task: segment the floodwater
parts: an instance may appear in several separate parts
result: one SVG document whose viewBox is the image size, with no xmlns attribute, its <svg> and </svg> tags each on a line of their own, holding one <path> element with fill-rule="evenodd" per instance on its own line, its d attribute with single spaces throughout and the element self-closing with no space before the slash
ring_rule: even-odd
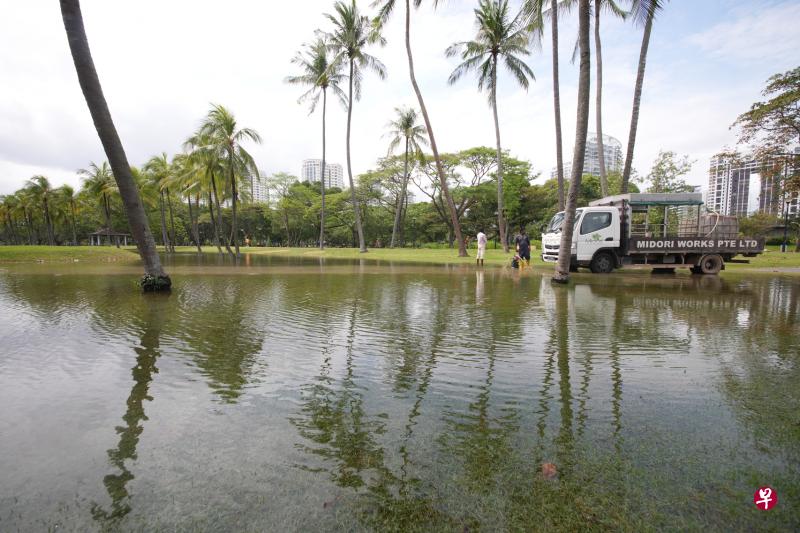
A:
<svg viewBox="0 0 800 533">
<path fill-rule="evenodd" d="M 169 262 L 175 288 L 170 295 L 143 295 L 135 288 L 138 267 L 107 265 L 15 265 L 0 267 L 0 531 L 323 531 L 686 530 L 797 530 L 800 525 L 800 277 L 753 274 L 718 278 L 639 274 L 575 275 L 569 287 L 551 286 L 549 271 L 408 266 L 250 258 L 233 267 L 211 255 L 200 261 L 189 255 Z M 779 503 L 766 513 L 753 504 L 753 493 L 762 486 L 773 487 Z M 555 479 L 542 476 L 542 463 L 555 464 Z"/>
</svg>

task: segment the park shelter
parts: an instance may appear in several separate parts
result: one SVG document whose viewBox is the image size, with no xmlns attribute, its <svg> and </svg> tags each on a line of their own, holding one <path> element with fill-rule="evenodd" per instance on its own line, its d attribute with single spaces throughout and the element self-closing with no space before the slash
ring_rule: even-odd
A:
<svg viewBox="0 0 800 533">
<path fill-rule="evenodd" d="M 107 228 L 103 228 L 89 234 L 89 242 L 90 246 L 101 246 L 104 237 L 109 245 L 113 242 L 118 248 L 121 244 L 127 247 L 130 234 L 118 232 Z"/>
</svg>

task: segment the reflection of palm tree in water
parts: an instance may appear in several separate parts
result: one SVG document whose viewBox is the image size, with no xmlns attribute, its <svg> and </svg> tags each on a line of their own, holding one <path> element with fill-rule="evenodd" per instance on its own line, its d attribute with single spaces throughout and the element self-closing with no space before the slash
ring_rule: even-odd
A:
<svg viewBox="0 0 800 533">
<path fill-rule="evenodd" d="M 572 429 L 572 398 L 570 378 L 569 357 L 569 307 L 567 287 L 555 287 L 556 322 L 555 331 L 558 350 L 557 364 L 559 373 L 559 391 L 561 407 L 561 427 L 557 438 L 558 446 L 557 453 L 559 465 L 562 473 L 566 473 L 571 465 L 574 440 Z"/>
<path fill-rule="evenodd" d="M 103 522 L 105 526 L 112 526 L 130 512 L 129 494 L 126 485 L 135 477 L 127 467 L 124 461 L 137 459 L 137 445 L 144 428 L 141 423 L 147 420 L 144 409 L 144 400 L 151 401 L 152 397 L 148 395 L 150 383 L 157 372 L 156 362 L 160 354 L 159 341 L 169 294 L 159 293 L 145 296 L 145 315 L 140 334 L 140 346 L 134 349 L 137 355 L 136 364 L 131 370 L 134 383 L 127 401 L 127 410 L 122 418 L 125 425 L 115 427 L 120 440 L 115 448 L 108 450 L 109 462 L 120 472 L 104 476 L 103 482 L 112 501 L 110 510 L 103 509 L 97 503 L 92 506 L 91 512 L 94 519 Z"/>
</svg>

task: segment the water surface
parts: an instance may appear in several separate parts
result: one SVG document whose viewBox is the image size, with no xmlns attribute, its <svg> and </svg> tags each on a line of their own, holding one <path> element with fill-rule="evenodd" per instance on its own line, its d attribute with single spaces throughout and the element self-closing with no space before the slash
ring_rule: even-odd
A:
<svg viewBox="0 0 800 533">
<path fill-rule="evenodd" d="M 800 352 L 798 320 L 800 277 L 755 275 L 720 278 L 647 275 L 575 276 L 570 287 L 552 287 L 547 271 L 380 265 L 358 262 L 305 261 L 252 257 L 235 267 L 211 254 L 200 261 L 189 255 L 169 262 L 175 288 L 169 296 L 141 295 L 134 286 L 139 267 L 110 265 L 14 265 L 0 269 L 0 531 L 229 530 L 241 531 L 328 530 L 663 530 L 791 530 L 800 527 Z M 780 504 L 765 514 L 752 504 L 753 491 L 764 484 L 777 489 Z M 539 471 L 544 461 L 557 465 L 558 479 L 545 480 Z"/>
</svg>

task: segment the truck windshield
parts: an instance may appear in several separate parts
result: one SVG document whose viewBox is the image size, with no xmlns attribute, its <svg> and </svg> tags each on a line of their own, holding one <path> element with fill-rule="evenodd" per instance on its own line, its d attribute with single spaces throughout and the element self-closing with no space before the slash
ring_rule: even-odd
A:
<svg viewBox="0 0 800 533">
<path fill-rule="evenodd" d="M 555 215 L 546 229 L 545 233 L 551 233 L 555 232 L 560 231 L 565 217 L 565 212 L 560 212 Z M 575 220 L 577 221 L 580 217 L 582 210 L 578 209 L 575 213 Z"/>
</svg>

